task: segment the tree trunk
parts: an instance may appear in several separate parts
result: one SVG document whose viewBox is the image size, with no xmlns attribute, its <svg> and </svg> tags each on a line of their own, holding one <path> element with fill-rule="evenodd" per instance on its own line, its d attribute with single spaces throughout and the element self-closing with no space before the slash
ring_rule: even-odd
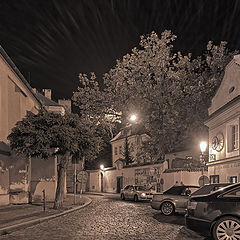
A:
<svg viewBox="0 0 240 240">
<path fill-rule="evenodd" d="M 64 193 L 64 186 L 66 171 L 66 169 L 70 154 L 66 154 L 63 156 L 58 157 L 60 158 L 60 160 L 58 166 L 58 171 L 57 169 L 58 174 L 58 178 L 56 191 L 54 204 L 53 208 L 56 209 L 62 208 L 63 207 Z"/>
</svg>

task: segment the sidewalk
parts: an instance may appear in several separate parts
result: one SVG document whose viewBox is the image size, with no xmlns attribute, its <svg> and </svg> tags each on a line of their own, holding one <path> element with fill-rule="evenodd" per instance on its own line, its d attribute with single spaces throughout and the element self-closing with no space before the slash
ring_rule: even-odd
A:
<svg viewBox="0 0 240 240">
<path fill-rule="evenodd" d="M 91 199 L 86 196 L 80 195 L 76 195 L 75 202 L 77 204 L 74 204 L 74 194 L 67 194 L 64 200 L 63 208 L 57 210 L 53 209 L 53 202 L 46 202 L 46 207 L 44 212 L 43 207 L 43 203 L 23 204 L 16 205 L 0 206 L 0 235 L 4 235 L 13 231 L 19 229 L 39 223 L 68 213 L 76 210 L 86 206 L 91 203 Z"/>
</svg>

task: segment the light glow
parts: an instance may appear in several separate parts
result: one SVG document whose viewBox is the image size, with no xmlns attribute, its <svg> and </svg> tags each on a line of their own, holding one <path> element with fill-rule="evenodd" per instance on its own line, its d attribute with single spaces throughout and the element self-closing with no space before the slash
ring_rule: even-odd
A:
<svg viewBox="0 0 240 240">
<path fill-rule="evenodd" d="M 130 117 L 130 120 L 133 122 L 135 122 L 137 118 L 138 117 L 134 114 L 133 113 Z"/>
<path fill-rule="evenodd" d="M 204 153 L 206 150 L 207 146 L 207 142 L 204 141 L 200 143 L 200 148 L 202 153 Z"/>
</svg>

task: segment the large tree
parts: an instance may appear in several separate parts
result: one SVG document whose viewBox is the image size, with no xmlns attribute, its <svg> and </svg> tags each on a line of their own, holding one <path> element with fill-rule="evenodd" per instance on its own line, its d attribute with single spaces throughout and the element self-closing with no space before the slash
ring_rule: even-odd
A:
<svg viewBox="0 0 240 240">
<path fill-rule="evenodd" d="M 73 99 L 76 105 L 80 107 L 82 112 L 97 119 L 104 119 L 108 115 L 115 116 L 115 120 L 120 118 L 123 124 L 132 112 L 136 113 L 144 126 L 151 137 L 150 143 L 146 144 L 146 149 L 153 159 L 161 159 L 165 153 L 174 150 L 179 143 L 183 143 L 195 132 L 204 129 L 204 121 L 207 116 L 207 109 L 210 105 L 210 101 L 221 81 L 225 67 L 232 55 L 226 48 L 226 43 L 222 42 L 218 47 L 209 42 L 205 53 L 199 57 L 193 58 L 191 54 L 183 55 L 179 52 L 175 53 L 173 50 L 173 43 L 176 38 L 170 31 L 164 31 L 160 38 L 153 32 L 146 36 L 141 36 L 140 44 L 140 48 L 133 48 L 131 53 L 124 56 L 121 60 L 117 60 L 116 66 L 103 76 L 104 84 L 99 84 L 93 72 L 90 77 L 84 74 L 80 74 L 80 84 L 77 92 L 74 93 Z"/>
<path fill-rule="evenodd" d="M 27 116 L 17 123 L 8 137 L 11 147 L 17 154 L 21 155 L 23 154 L 28 157 L 36 157 L 46 159 L 54 156 L 58 156 L 58 179 L 54 205 L 54 209 L 62 207 L 64 195 L 64 179 L 68 162 L 72 155 L 74 155 L 81 159 L 83 156 L 87 160 L 95 158 L 100 148 L 100 139 L 94 135 L 94 133 L 86 121 L 83 122 L 76 114 L 68 114 L 61 116 L 60 114 L 47 112 L 41 110 L 37 115 L 30 112 L 27 113 Z"/>
</svg>

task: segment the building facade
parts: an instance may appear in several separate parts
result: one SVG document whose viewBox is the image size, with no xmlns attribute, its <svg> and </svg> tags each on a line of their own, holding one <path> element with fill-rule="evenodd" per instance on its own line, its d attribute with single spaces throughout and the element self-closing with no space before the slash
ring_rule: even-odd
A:
<svg viewBox="0 0 240 240">
<path fill-rule="evenodd" d="M 4 205 L 17 202 L 20 203 L 28 201 L 28 196 L 30 184 L 29 166 L 29 160 L 23 157 L 19 157 L 15 155 L 10 150 L 7 138 L 17 121 L 19 121 L 26 115 L 27 110 L 36 113 L 42 106 L 41 102 L 34 93 L 32 89 L 15 65 L 1 46 L 0 47 L 0 205 Z"/>
<path fill-rule="evenodd" d="M 211 182 L 230 182 L 234 183 L 240 181 L 240 163 L 239 140 L 240 109 L 240 55 L 236 55 L 226 67 L 224 77 L 218 90 L 212 100 L 210 109 L 208 109 L 209 117 L 205 124 L 209 127 L 209 155 L 208 172 Z"/>
<path fill-rule="evenodd" d="M 132 164 L 140 163 L 144 163 L 145 162 L 140 162 L 137 156 L 137 155 L 141 150 L 143 143 L 149 139 L 149 136 L 141 129 L 139 125 L 131 125 L 123 129 L 110 141 L 112 148 L 112 166 L 117 168 L 119 164 L 126 164 L 124 160 L 125 160 L 125 155 L 126 149 L 127 147 L 132 160 Z"/>
</svg>

